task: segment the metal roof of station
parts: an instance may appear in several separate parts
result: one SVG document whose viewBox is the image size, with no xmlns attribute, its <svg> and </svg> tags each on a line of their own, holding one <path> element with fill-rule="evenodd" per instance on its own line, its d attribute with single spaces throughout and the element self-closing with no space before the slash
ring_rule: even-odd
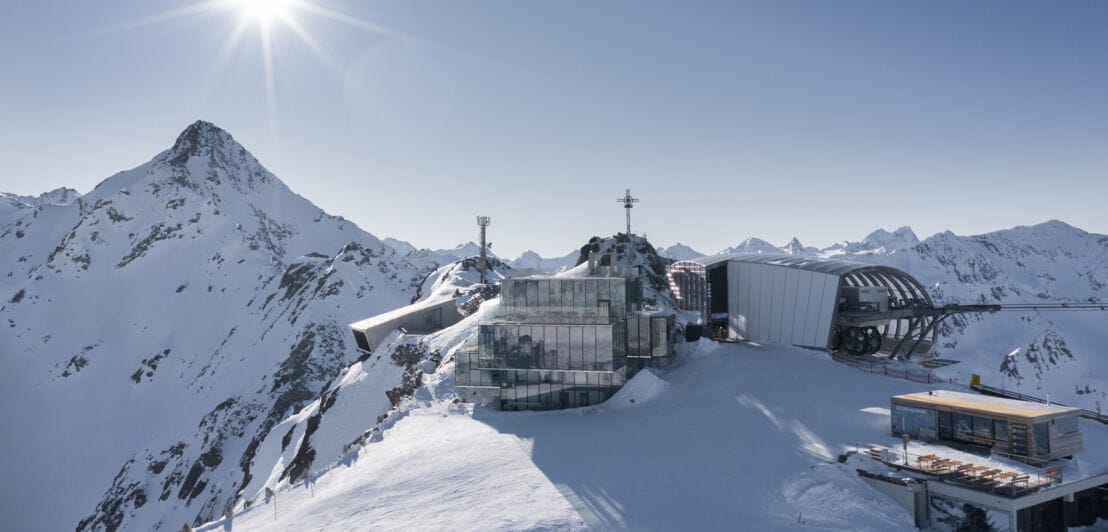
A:
<svg viewBox="0 0 1108 532">
<path fill-rule="evenodd" d="M 728 261 L 732 261 L 767 264 L 823 273 L 842 275 L 863 269 L 882 268 L 889 268 L 859 262 L 836 259 L 831 259 L 767 253 L 726 253 L 712 256 L 693 259 L 683 262 L 693 262 L 708 266 Z"/>
</svg>

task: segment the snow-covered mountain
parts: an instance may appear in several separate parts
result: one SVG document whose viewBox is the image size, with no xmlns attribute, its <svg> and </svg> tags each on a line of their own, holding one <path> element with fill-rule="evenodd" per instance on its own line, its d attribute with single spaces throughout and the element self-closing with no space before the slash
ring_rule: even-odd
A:
<svg viewBox="0 0 1108 532">
<path fill-rule="evenodd" d="M 269 506 L 260 511 L 268 487 L 289 503 L 281 528 L 399 526 L 417 516 L 431 528 L 481 522 L 504 528 L 635 528 L 690 522 L 717 528 L 741 516 L 757 528 L 789 528 L 805 517 L 815 526 L 887 529 L 906 526 L 901 515 L 839 467 L 823 465 L 848 445 L 885 434 L 887 395 L 924 388 L 858 372 L 815 354 L 784 348 L 704 344 L 683 349 L 684 361 L 669 372 L 644 372 L 613 402 L 587 411 L 528 415 L 495 413 L 453 404 L 453 353 L 496 308 L 495 288 L 476 286 L 475 244 L 436 252 L 393 239 L 382 241 L 294 194 L 225 132 L 201 121 L 184 130 L 172 147 L 135 169 L 113 175 L 84 197 L 63 189 L 36 197 L 0 195 L 0 399 L 4 400 L 1 477 L 14 480 L 0 489 L 4 529 L 174 529 L 215 519 L 232 506 L 248 529 L 271 526 Z M 754 237 L 726 251 L 828 256 L 896 266 L 921 279 L 939 302 L 1104 301 L 1108 280 L 1108 238 L 1055 221 L 980 235 L 938 234 L 920 242 L 909 228 L 873 232 L 862 241 L 815 250 L 794 239 L 782 249 Z M 1108 410 L 1108 360 L 1102 356 L 1108 313 L 1041 313 L 963 316 L 949 322 L 939 354 L 963 362 L 940 371 L 964 381 L 977 372 L 988 382 L 1092 409 Z M 580 250 L 552 260 L 528 253 L 509 264 L 576 275 L 590 250 L 602 261 L 641 268 L 652 304 L 665 305 L 664 253 L 696 253 L 680 243 L 659 253 L 642 237 L 593 238 Z M 411 302 L 456 297 L 468 317 L 450 328 L 425 336 L 394 334 L 372 355 L 360 356 L 348 338 L 347 323 Z M 750 501 L 735 505 L 708 498 L 679 512 L 658 513 L 676 494 L 705 490 L 710 493 L 743 493 Z M 631 462 L 566 455 L 581 441 L 591 442 L 583 455 L 611 458 L 604 450 L 640 445 Z M 775 383 L 782 372 L 828 400 L 800 401 Z M 493 257 L 491 279 L 501 279 L 509 265 Z M 759 453 L 714 452 L 736 442 Z M 771 478 L 774 485 L 752 491 L 748 478 Z M 849 405 L 842 417 L 812 404 Z M 1023 349 L 1013 361 L 1004 356 L 1017 346 Z M 703 450 L 673 454 L 672 448 Z"/>
<path fill-rule="evenodd" d="M 404 256 L 417 250 L 417 248 L 409 242 L 390 237 L 388 237 L 382 240 L 383 243 L 391 248 L 400 255 Z"/>
<path fill-rule="evenodd" d="M 863 250 L 842 258 L 894 266 L 910 273 L 923 283 L 939 303 L 999 303 L 1100 302 L 1108 299 L 1108 236 L 1090 233 L 1056 220 L 1032 226 L 1022 226 L 981 235 L 959 236 L 947 231 L 928 238 L 914 246 L 888 251 Z M 987 383 L 1019 389 L 1022 393 L 1042 396 L 1049 393 L 1054 400 L 1094 410 L 1108 411 L 1108 359 L 1103 356 L 1108 320 L 1108 312 L 1040 312 L 1018 313 L 1002 312 L 997 314 L 956 316 L 942 332 L 946 338 L 938 348 L 942 356 L 963 361 L 943 371 L 967 381 L 971 373 L 981 374 Z M 1018 347 L 1022 352 L 1012 361 L 1007 361 L 1006 355 Z"/>
<path fill-rule="evenodd" d="M 0 228 L 5 227 L 24 215 L 38 207 L 43 207 L 51 205 L 67 205 L 76 201 L 81 196 L 76 190 L 65 188 L 60 188 L 35 196 L 23 196 L 0 192 Z"/>
<path fill-rule="evenodd" d="M 431 271 L 448 264 L 464 259 L 479 256 L 480 252 L 480 246 L 473 242 L 468 242 L 449 249 L 442 249 L 434 250 L 426 248 L 418 248 L 409 242 L 390 237 L 383 240 L 384 244 L 388 246 L 408 262 L 425 271 Z M 499 258 L 488 249 L 487 257 L 498 259 Z"/>
<path fill-rule="evenodd" d="M 814 247 L 807 247 L 802 245 L 798 238 L 794 237 L 781 248 L 787 254 L 798 256 L 817 256 L 819 253 L 819 249 Z"/>
<path fill-rule="evenodd" d="M 883 229 L 876 230 L 869 234 L 860 242 L 842 242 L 821 250 L 822 256 L 833 256 L 838 254 L 883 253 L 891 253 L 898 250 L 910 248 L 921 242 L 910 227 L 903 226 L 890 233 Z"/>
<path fill-rule="evenodd" d="M 480 252 L 480 246 L 476 243 L 470 241 L 459 245 L 449 249 L 444 249 L 434 250 L 434 253 L 445 256 L 453 257 L 455 260 L 470 257 L 479 256 Z M 486 251 L 487 256 L 493 257 L 497 256 L 490 250 Z"/>
<path fill-rule="evenodd" d="M 408 303 L 429 270 L 412 264 L 376 238 L 343 219 L 329 215 L 288 189 L 228 134 L 209 123 L 196 122 L 183 131 L 171 147 L 144 164 L 108 178 L 87 195 L 70 202 L 72 194 L 50 194 L 35 202 L 9 196 L 3 200 L 22 203 L 14 219 L 0 228 L 0 346 L 0 398 L 6 406 L 0 420 L 5 427 L 0 495 L 6 527 L 13 530 L 102 529 L 171 529 L 216 518 L 241 488 L 274 466 L 256 462 L 257 450 L 272 428 L 318 397 L 324 385 L 358 358 L 345 326 L 352 321 Z"/>
<path fill-rule="evenodd" d="M 702 257 L 705 255 L 684 244 L 679 242 L 670 246 L 657 248 L 657 251 L 660 256 L 671 259 L 676 261 L 693 259 Z"/>
<path fill-rule="evenodd" d="M 43 193 L 37 196 L 24 196 L 0 192 L 0 208 L 6 205 L 18 208 L 28 208 L 49 205 L 67 205 L 76 201 L 81 195 L 76 190 L 68 188 L 56 188 L 58 189 Z"/>
<path fill-rule="evenodd" d="M 547 258 L 541 257 L 538 253 L 529 250 L 524 252 L 518 257 L 509 263 L 513 268 L 530 269 L 540 272 L 551 274 L 560 273 L 576 266 L 580 253 L 577 251 L 572 251 L 561 257 Z"/>
<path fill-rule="evenodd" d="M 778 247 L 764 240 L 754 237 L 750 237 L 735 246 L 727 248 L 719 253 L 784 253 L 785 251 Z"/>
</svg>

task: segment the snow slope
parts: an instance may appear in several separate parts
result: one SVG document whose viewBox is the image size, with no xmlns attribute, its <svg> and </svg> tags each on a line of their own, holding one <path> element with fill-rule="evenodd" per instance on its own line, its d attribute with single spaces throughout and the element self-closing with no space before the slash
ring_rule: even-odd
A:
<svg viewBox="0 0 1108 532">
<path fill-rule="evenodd" d="M 861 444 L 898 445 L 889 434 L 888 402 L 890 395 L 923 391 L 927 385 L 867 374 L 833 362 L 825 355 L 791 348 L 702 342 L 684 348 L 679 364 L 669 370 L 640 373 L 617 398 L 595 408 L 539 413 L 499 412 L 452 403 L 452 364 L 448 356 L 395 422 L 384 428 L 378 441 L 363 446 L 308 481 L 279 488 L 277 510 L 262 501 L 233 517 L 234 529 L 356 529 L 364 527 L 442 529 L 590 528 L 645 530 L 725 529 L 774 530 L 805 529 L 914 530 L 909 514 L 857 478 L 855 463 L 837 464 L 836 456 Z M 1108 447 L 1108 427 L 1082 422 L 1090 447 Z M 640 398 L 629 403 L 623 395 Z"/>
</svg>

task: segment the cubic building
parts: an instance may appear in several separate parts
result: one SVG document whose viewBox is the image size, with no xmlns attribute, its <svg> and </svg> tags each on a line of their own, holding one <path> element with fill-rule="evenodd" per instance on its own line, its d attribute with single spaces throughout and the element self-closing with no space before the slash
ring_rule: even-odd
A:
<svg viewBox="0 0 1108 532">
<path fill-rule="evenodd" d="M 925 441 L 945 440 L 987 447 L 1002 453 L 1041 460 L 1048 460 L 1075 455 L 1082 451 L 1082 436 L 1078 429 L 1078 420 L 1083 412 L 1077 408 L 943 390 L 936 391 L 894 396 L 891 399 L 891 421 L 893 435 L 906 435 Z"/>
<path fill-rule="evenodd" d="M 613 275 L 619 271 L 611 267 L 603 275 L 580 278 L 535 276 L 502 280 L 500 306 L 496 318 L 480 325 L 477 338 L 461 348 L 456 355 L 456 385 L 460 396 L 465 400 L 508 410 L 540 410 L 578 407 L 598 404 L 608 399 L 636 372 L 644 367 L 664 367 L 674 356 L 675 316 L 671 313 L 643 311 L 642 280 L 635 275 Z"/>
</svg>

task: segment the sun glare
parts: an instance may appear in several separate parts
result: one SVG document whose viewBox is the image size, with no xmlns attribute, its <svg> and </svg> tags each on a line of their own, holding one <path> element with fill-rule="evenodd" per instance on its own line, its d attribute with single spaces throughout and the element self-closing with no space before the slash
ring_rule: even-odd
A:
<svg viewBox="0 0 1108 532">
<path fill-rule="evenodd" d="M 295 4 L 297 0 L 230 0 L 231 4 L 243 13 L 248 18 L 264 22 L 267 22 L 277 16 L 287 16 L 289 8 Z"/>
<path fill-rule="evenodd" d="M 174 22 L 183 19 L 214 14 L 231 14 L 237 21 L 228 34 L 212 64 L 215 75 L 225 68 L 251 29 L 256 31 L 261 50 L 266 107 L 272 135 L 276 127 L 276 73 L 274 57 L 275 50 L 274 41 L 280 33 L 297 40 L 340 79 L 347 81 L 349 76 L 345 69 L 311 33 L 301 19 L 315 17 L 381 36 L 408 42 L 422 42 L 405 34 L 321 4 L 319 0 L 180 0 L 188 2 L 186 6 L 104 28 L 97 33 L 108 33 Z M 432 47 L 441 51 L 442 47 Z"/>
</svg>

